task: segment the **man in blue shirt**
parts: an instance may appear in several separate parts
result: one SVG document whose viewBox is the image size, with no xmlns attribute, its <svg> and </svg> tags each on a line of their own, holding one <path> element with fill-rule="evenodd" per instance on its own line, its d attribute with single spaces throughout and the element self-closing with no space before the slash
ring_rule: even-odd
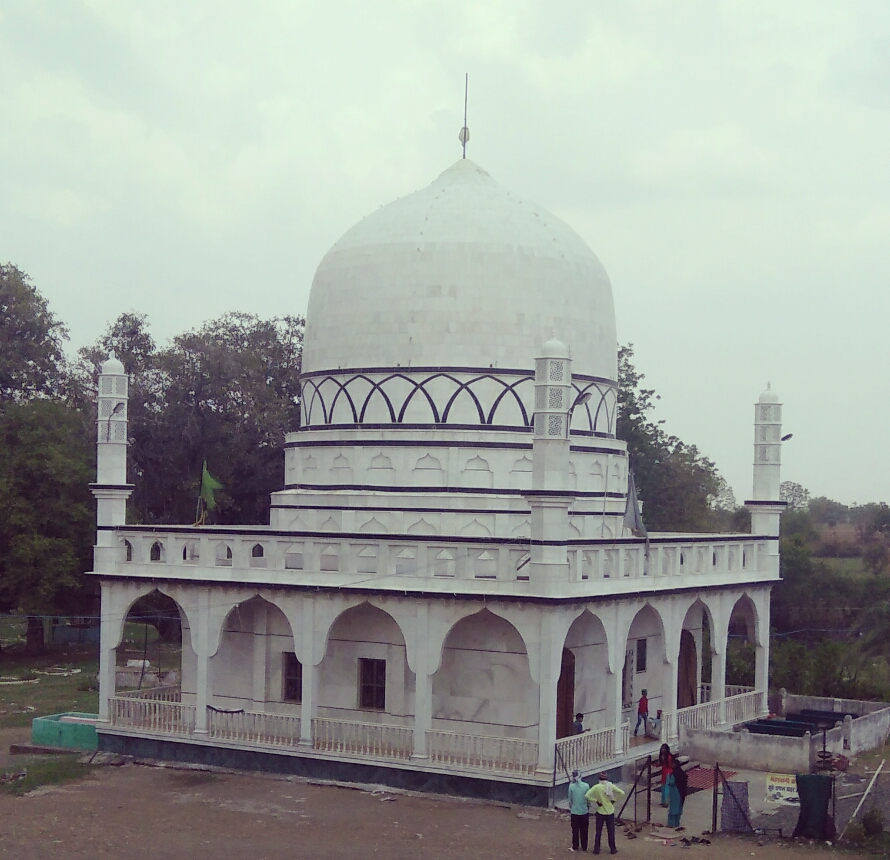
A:
<svg viewBox="0 0 890 860">
<path fill-rule="evenodd" d="M 572 851 L 580 850 L 586 852 L 588 847 L 589 819 L 589 806 L 586 796 L 590 789 L 590 785 L 581 779 L 579 770 L 573 770 L 568 790 L 568 797 L 570 808 L 572 839 Z"/>
</svg>

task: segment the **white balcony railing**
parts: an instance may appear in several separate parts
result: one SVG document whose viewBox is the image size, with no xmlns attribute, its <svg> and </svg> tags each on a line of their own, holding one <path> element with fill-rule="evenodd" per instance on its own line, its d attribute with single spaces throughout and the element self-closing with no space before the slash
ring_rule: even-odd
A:
<svg viewBox="0 0 890 860">
<path fill-rule="evenodd" d="M 724 694 L 726 698 L 737 696 L 746 693 L 754 691 L 754 687 L 726 684 Z M 712 684 L 705 682 L 700 685 L 700 695 L 699 704 L 712 701 Z"/>
<path fill-rule="evenodd" d="M 726 699 L 726 720 L 728 724 L 734 725 L 754 719 L 762 715 L 763 698 L 764 694 L 762 690 L 752 690 Z"/>
<path fill-rule="evenodd" d="M 181 702 L 181 688 L 178 684 L 176 685 L 159 686 L 140 690 L 120 691 L 116 693 L 116 697 L 121 698 L 158 701 L 175 702 Z"/>
<path fill-rule="evenodd" d="M 115 696 L 110 699 L 109 721 L 113 727 L 134 729 L 151 733 L 181 735 L 190 735 L 195 729 L 195 707 L 172 701 L 124 696 Z"/>
<path fill-rule="evenodd" d="M 324 718 L 314 718 L 312 723 L 313 748 L 320 751 L 374 758 L 407 759 L 413 754 L 413 729 L 406 726 L 364 723 Z"/>
<path fill-rule="evenodd" d="M 674 730 L 677 734 L 681 726 L 691 729 L 702 729 L 713 728 L 719 724 L 719 700 L 679 709 L 675 715 Z"/>
<path fill-rule="evenodd" d="M 214 739 L 276 747 L 296 747 L 300 740 L 300 716 L 246 712 L 229 712 L 208 708 L 208 736 Z"/>
<path fill-rule="evenodd" d="M 481 736 L 441 731 L 426 732 L 429 759 L 436 763 L 450 765 L 473 770 L 488 770 L 532 774 L 537 766 L 538 742 L 514 738 Z"/>
<path fill-rule="evenodd" d="M 557 769 L 563 768 L 570 773 L 575 769 L 582 771 L 589 769 L 598 764 L 611 760 L 615 755 L 615 729 L 614 727 L 593 731 L 586 731 L 581 734 L 560 739 L 556 741 L 557 760 Z"/>
</svg>

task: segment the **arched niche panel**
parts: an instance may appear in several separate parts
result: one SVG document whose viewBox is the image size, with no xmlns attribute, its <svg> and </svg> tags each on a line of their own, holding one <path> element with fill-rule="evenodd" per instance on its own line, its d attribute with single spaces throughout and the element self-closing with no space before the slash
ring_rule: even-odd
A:
<svg viewBox="0 0 890 860">
<path fill-rule="evenodd" d="M 445 640 L 440 664 L 432 680 L 434 725 L 452 731 L 525 737 L 538 720 L 538 704 L 537 685 L 532 681 L 526 647 L 518 630 L 508 621 L 486 609 L 461 619 L 450 630 Z"/>
<path fill-rule="evenodd" d="M 358 720 L 375 720 L 377 714 L 385 714 L 387 720 L 396 717 L 407 717 L 413 713 L 415 685 L 414 674 L 407 664 L 405 637 L 398 623 L 389 613 L 367 602 L 363 602 L 342 612 L 330 627 L 324 656 L 319 665 L 319 716 Z M 369 693 L 368 686 L 372 682 L 382 686 L 382 707 L 372 706 L 375 701 L 374 695 L 363 700 Z"/>
<path fill-rule="evenodd" d="M 218 649 L 210 659 L 213 700 L 210 704 L 223 708 L 243 708 L 250 711 L 265 710 L 266 704 L 285 702 L 284 677 L 285 654 L 295 652 L 294 633 L 286 616 L 279 607 L 258 595 L 236 605 L 223 620 Z"/>
</svg>

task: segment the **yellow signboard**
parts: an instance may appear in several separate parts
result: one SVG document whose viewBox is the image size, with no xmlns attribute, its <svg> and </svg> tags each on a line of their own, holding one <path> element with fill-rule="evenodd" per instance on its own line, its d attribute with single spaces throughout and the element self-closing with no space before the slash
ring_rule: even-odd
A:
<svg viewBox="0 0 890 860">
<path fill-rule="evenodd" d="M 766 800 L 772 802 L 791 804 L 799 804 L 799 799 L 796 782 L 796 776 L 792 774 L 766 773 Z"/>
</svg>

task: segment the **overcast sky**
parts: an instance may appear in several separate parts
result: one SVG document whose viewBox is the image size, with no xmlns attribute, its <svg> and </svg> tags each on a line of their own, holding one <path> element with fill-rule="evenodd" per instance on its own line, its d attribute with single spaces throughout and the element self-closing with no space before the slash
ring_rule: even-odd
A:
<svg viewBox="0 0 890 860">
<path fill-rule="evenodd" d="M 503 185 L 569 221 L 599 256 L 613 280 L 620 343 L 634 343 L 637 366 L 661 397 L 657 410 L 667 429 L 713 458 L 740 500 L 750 496 L 754 402 L 769 380 L 785 402 L 785 430 L 795 436 L 783 449 L 783 477 L 845 503 L 890 500 L 890 298 L 890 3 L 879 0 L 715 2 L 385 0 L 298 2 L 0 0 L 0 258 L 26 271 L 70 330 L 72 349 L 94 341 L 121 311 L 144 311 L 159 342 L 232 309 L 267 316 L 305 312 L 313 272 L 330 245 L 365 213 L 426 185 L 460 156 L 464 73 L 470 74 L 469 156 Z"/>
</svg>

